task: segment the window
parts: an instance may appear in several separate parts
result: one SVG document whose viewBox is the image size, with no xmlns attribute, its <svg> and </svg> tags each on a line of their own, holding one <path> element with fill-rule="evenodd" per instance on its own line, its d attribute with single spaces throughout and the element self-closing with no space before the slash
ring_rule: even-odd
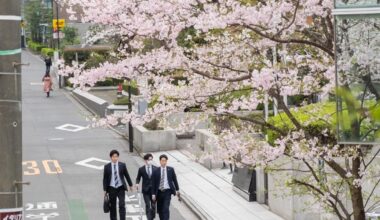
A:
<svg viewBox="0 0 380 220">
<path fill-rule="evenodd" d="M 336 58 L 337 90 L 338 128 L 338 139 L 340 143 L 380 143 L 380 14 L 371 14 L 369 15 L 341 15 L 335 16 L 336 32 Z M 352 5 L 356 2 L 376 3 L 378 1 L 357 1 L 351 0 Z"/>
<path fill-rule="evenodd" d="M 379 7 L 380 5 L 380 0 L 335 0 L 335 7 L 338 8 L 348 8 L 369 7 Z"/>
</svg>

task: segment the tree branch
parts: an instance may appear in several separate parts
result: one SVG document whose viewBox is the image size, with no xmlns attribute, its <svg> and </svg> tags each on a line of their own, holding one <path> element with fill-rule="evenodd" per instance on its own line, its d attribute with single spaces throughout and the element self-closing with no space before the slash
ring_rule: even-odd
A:
<svg viewBox="0 0 380 220">
<path fill-rule="evenodd" d="M 296 19 L 297 14 L 300 1 L 301 0 L 297 0 L 296 6 L 295 7 L 295 11 L 293 15 L 292 21 L 286 26 L 284 27 L 275 34 L 274 37 L 277 37 L 279 35 L 285 30 L 291 27 L 294 23 Z"/>
<path fill-rule="evenodd" d="M 264 121 L 255 120 L 255 119 L 243 116 L 238 116 L 231 113 L 224 113 L 228 116 L 232 118 L 239 119 L 244 121 L 248 121 L 253 123 L 256 124 L 260 125 L 277 132 L 278 133 L 284 136 L 288 134 L 284 131 L 269 123 Z"/>
<path fill-rule="evenodd" d="M 302 185 L 314 191 L 318 194 L 319 194 L 323 197 L 325 197 L 325 195 L 321 190 L 314 186 L 308 183 L 307 183 L 294 179 L 294 183 L 297 184 Z M 327 199 L 327 200 L 330 205 L 334 210 L 334 212 L 338 215 L 339 219 L 344 219 L 342 215 L 337 207 L 334 203 L 334 202 L 329 199 Z"/>
<path fill-rule="evenodd" d="M 266 38 L 278 43 L 288 43 L 303 44 L 313 46 L 318 48 L 322 50 L 327 53 L 330 57 L 334 58 L 334 55 L 333 48 L 326 48 L 326 47 L 315 42 L 310 41 L 301 39 L 280 39 L 275 36 L 272 36 L 268 34 L 266 34 L 255 28 L 251 26 L 247 25 L 242 25 L 246 28 L 251 30 L 259 35 L 264 38 Z M 236 25 L 237 24 L 233 25 L 236 26 Z"/>
<path fill-rule="evenodd" d="M 276 98 L 278 102 L 278 106 L 282 109 L 292 122 L 298 130 L 302 129 L 302 127 L 300 123 L 298 121 L 290 111 L 289 109 L 284 102 L 282 98 L 279 94 L 280 93 L 275 92 L 274 90 L 270 90 L 268 94 Z"/>
<path fill-rule="evenodd" d="M 369 201 L 378 185 L 379 185 L 380 181 L 380 177 L 378 180 L 371 191 L 371 192 L 368 197 L 364 205 L 365 208 L 367 206 Z"/>
<path fill-rule="evenodd" d="M 248 71 L 235 69 L 229 66 L 225 65 L 220 65 L 204 60 L 206 61 L 202 61 L 213 66 L 220 68 L 228 69 L 229 70 L 240 73 L 248 73 Z"/>
<path fill-rule="evenodd" d="M 213 80 L 219 81 L 234 82 L 238 82 L 246 80 L 251 78 L 251 74 L 248 74 L 240 77 L 229 79 L 224 78 L 216 76 L 213 76 L 206 72 L 201 71 L 194 68 L 191 68 L 192 71 L 197 74 Z"/>
</svg>

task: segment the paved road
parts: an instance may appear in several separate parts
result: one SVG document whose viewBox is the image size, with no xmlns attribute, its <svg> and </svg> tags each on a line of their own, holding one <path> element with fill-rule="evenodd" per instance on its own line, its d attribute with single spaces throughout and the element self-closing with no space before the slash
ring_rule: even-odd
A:
<svg viewBox="0 0 380 220">
<path fill-rule="evenodd" d="M 30 181 L 32 185 L 24 187 L 25 220 L 33 219 L 48 220 L 107 220 L 107 215 L 102 212 L 102 170 L 95 168 L 104 166 L 104 160 L 108 160 L 108 154 L 111 149 L 118 149 L 121 153 L 121 161 L 126 162 L 132 179 L 135 179 L 137 168 L 142 162 L 141 158 L 127 152 L 128 147 L 126 141 L 110 130 L 101 128 L 87 129 L 88 123 L 85 117 L 91 117 L 90 113 L 81 106 L 67 93 L 56 89 L 50 98 L 46 98 L 42 90 L 41 80 L 44 72 L 44 63 L 37 57 L 27 52 L 23 52 L 23 62 L 32 64 L 23 68 L 23 159 L 24 181 Z M 194 217 L 184 205 L 174 201 L 176 208 L 172 208 L 172 219 L 176 220 L 187 219 L 194 219 Z M 132 194 L 128 201 L 127 209 L 130 215 L 139 215 L 139 210 L 136 199 Z M 90 167 L 75 164 L 88 158 Z M 63 130 L 55 129 L 63 125 Z M 140 219 L 131 217 L 127 219 Z M 69 130 L 79 130 L 74 132 Z"/>
</svg>

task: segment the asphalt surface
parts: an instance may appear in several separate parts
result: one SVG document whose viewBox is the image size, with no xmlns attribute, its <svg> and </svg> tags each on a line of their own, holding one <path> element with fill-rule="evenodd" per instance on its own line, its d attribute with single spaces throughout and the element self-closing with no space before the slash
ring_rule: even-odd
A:
<svg viewBox="0 0 380 220">
<path fill-rule="evenodd" d="M 128 143 L 121 137 L 109 129 L 97 128 L 87 128 L 90 122 L 85 119 L 93 116 L 79 104 L 65 91 L 55 88 L 49 99 L 42 91 L 41 82 L 45 68 L 44 63 L 36 56 L 27 52 L 22 52 L 23 63 L 30 63 L 30 66 L 25 66 L 22 73 L 23 99 L 23 162 L 24 180 L 32 184 L 24 187 L 24 195 L 25 219 L 56 220 L 102 220 L 109 219 L 108 215 L 103 213 L 102 206 L 103 199 L 102 180 L 103 171 L 101 167 L 109 160 L 108 154 L 113 148 L 121 151 L 120 160 L 126 163 L 132 180 L 136 179 L 137 169 L 143 160 L 135 154 L 128 153 Z M 127 220 L 139 220 L 140 210 L 136 193 L 132 193 L 127 200 Z M 178 209 L 172 206 L 171 219 L 177 220 L 188 219 L 193 219 L 193 216 L 184 218 L 190 212 L 180 204 Z M 89 166 L 75 163 L 88 159 Z M 65 125 L 62 129 L 77 130 L 75 131 L 61 130 L 56 128 Z"/>
</svg>

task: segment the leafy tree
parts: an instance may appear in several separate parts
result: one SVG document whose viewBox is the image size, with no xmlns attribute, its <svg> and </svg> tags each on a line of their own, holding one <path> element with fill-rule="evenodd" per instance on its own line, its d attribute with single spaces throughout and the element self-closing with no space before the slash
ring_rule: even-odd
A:
<svg viewBox="0 0 380 220">
<path fill-rule="evenodd" d="M 27 29 L 31 34 L 31 40 L 37 42 L 42 42 L 42 33 L 41 24 L 51 24 L 52 20 L 52 13 L 51 9 L 47 8 L 41 1 L 27 1 L 24 9 L 26 24 L 27 22 Z"/>
</svg>

